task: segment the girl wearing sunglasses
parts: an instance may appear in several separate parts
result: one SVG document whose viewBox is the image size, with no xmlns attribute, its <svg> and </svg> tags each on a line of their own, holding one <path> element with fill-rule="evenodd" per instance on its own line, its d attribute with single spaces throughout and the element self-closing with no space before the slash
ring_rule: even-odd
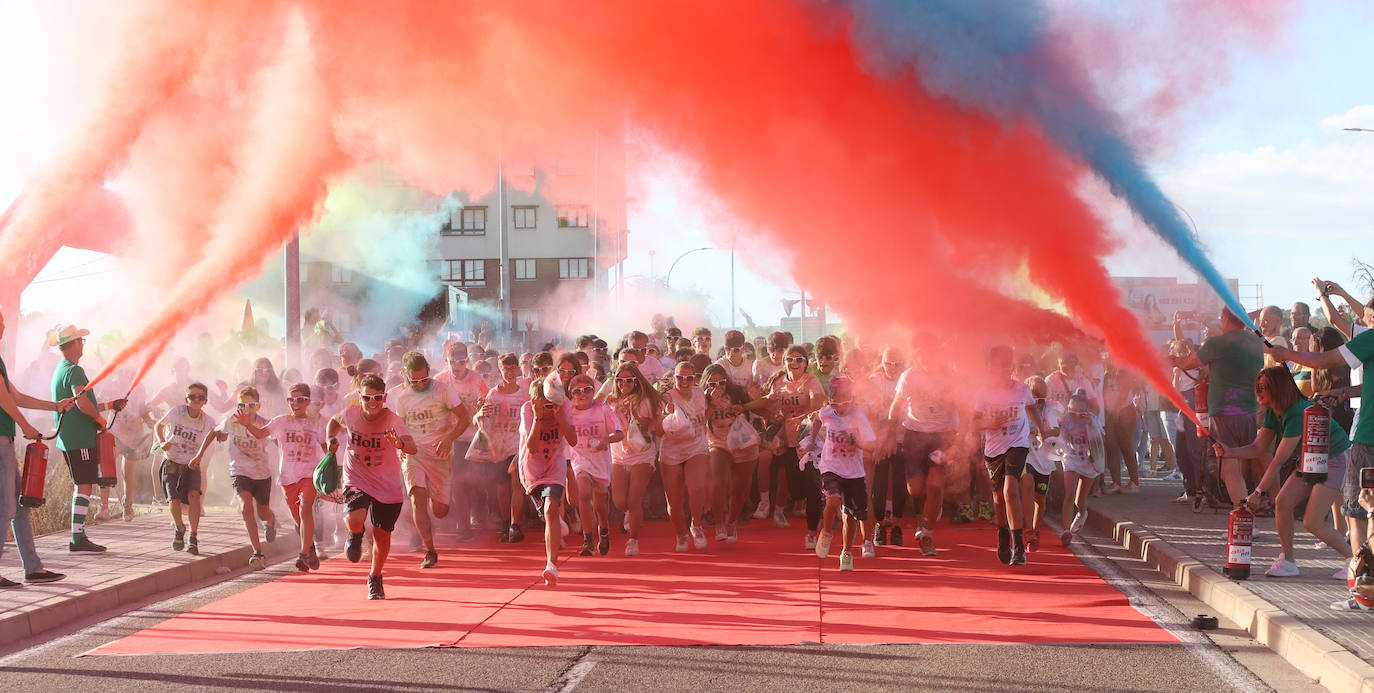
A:
<svg viewBox="0 0 1374 693">
<path fill-rule="evenodd" d="M 753 515 L 753 519 L 763 519 L 773 514 L 775 527 L 788 527 L 783 509 L 786 505 L 786 499 L 780 497 L 775 509 L 770 490 L 775 486 L 772 462 L 778 429 L 772 426 L 766 426 L 761 434 L 760 455 L 756 473 L 760 496 L 759 504 Z M 773 375 L 785 369 L 784 354 L 792 342 L 787 333 L 775 331 L 769 335 L 762 356 L 753 362 L 753 379 L 749 388 L 750 397 L 756 400 L 766 395 L 766 388 Z M 766 410 L 756 412 L 767 421 L 774 412 Z M 780 493 L 786 494 L 785 486 Z"/>
<path fill-rule="evenodd" d="M 604 399 L 617 415 L 621 429 L 626 432 L 625 438 L 612 445 L 612 501 L 626 513 L 629 537 L 626 542 L 625 555 L 631 557 L 639 555 L 639 534 L 643 521 L 643 497 L 651 477 L 656 453 L 654 439 L 663 435 L 662 422 L 662 408 L 660 396 L 640 371 L 638 365 L 630 361 L 622 361 L 612 380 L 612 388 Z"/>
<path fill-rule="evenodd" d="M 610 407 L 595 400 L 596 384 L 590 376 L 584 374 L 572 377 L 568 391 L 572 405 L 569 418 L 577 434 L 577 444 L 571 447 L 571 463 L 579 492 L 579 504 L 584 539 L 581 551 L 582 556 L 606 555 L 610 550 L 609 513 L 608 497 L 611 480 L 612 454 L 609 447 L 625 438 L 619 419 Z"/>
<path fill-rule="evenodd" d="M 808 357 L 805 348 L 795 345 L 788 348 L 784 357 L 785 369 L 777 372 L 768 380 L 766 398 L 751 402 L 746 408 L 753 409 L 773 405 L 779 409 L 782 419 L 780 451 L 774 458 L 775 465 L 780 465 L 786 475 L 791 498 L 805 500 L 807 529 L 804 539 L 805 550 L 815 550 L 816 534 L 821 518 L 821 506 L 819 473 L 814 464 L 808 463 L 803 469 L 800 465 L 798 451 L 801 427 L 804 420 L 823 406 L 827 399 L 826 391 L 818 377 L 807 370 Z M 775 511 L 775 524 L 781 513 L 781 504 Z"/>
<path fill-rule="evenodd" d="M 697 387 L 700 377 L 689 363 L 683 362 L 676 365 L 674 372 L 674 387 L 667 392 L 664 405 L 665 413 L 685 419 L 688 424 L 675 434 L 670 430 L 664 438 L 661 451 L 662 473 L 670 518 L 675 528 L 677 537 L 676 552 L 688 551 L 689 538 L 698 550 L 705 549 L 707 545 L 705 531 L 700 525 L 711 489 L 706 424 L 708 402 L 705 393 Z M 684 510 L 689 502 L 692 521 L 690 528 Z"/>
<path fill-rule="evenodd" d="M 730 431 L 742 415 L 746 417 L 740 424 L 752 428 L 743 409 L 750 399 L 746 390 L 730 379 L 728 369 L 720 362 L 706 367 L 701 383 L 708 401 L 708 419 L 707 434 L 709 446 L 709 456 L 713 481 L 712 508 L 716 519 L 716 540 L 735 544 L 738 539 L 737 520 L 746 503 L 759 453 L 758 443 L 733 450 L 729 444 Z M 742 342 L 743 335 L 734 331 L 726 334 L 728 346 L 731 334 L 738 334 Z"/>
<path fill-rule="evenodd" d="M 567 479 L 567 463 L 566 446 L 577 445 L 577 432 L 566 419 L 563 408 L 546 399 L 544 386 L 545 378 L 539 377 L 531 383 L 529 393 L 531 399 L 521 407 L 519 466 L 521 484 L 545 524 L 545 549 L 547 562 L 542 574 L 546 586 L 556 587 L 558 576 L 556 562 L 562 539 L 562 509 Z"/>
<path fill-rule="evenodd" d="M 515 543 L 524 540 L 524 533 L 520 525 L 524 518 L 525 497 L 519 483 L 519 471 L 515 461 L 519 446 L 520 410 L 530 398 L 528 381 L 523 377 L 520 362 L 513 352 L 502 356 L 499 361 L 502 381 L 489 392 L 477 416 L 478 429 L 487 435 L 490 453 L 497 466 L 506 472 L 506 482 L 502 486 L 505 494 L 498 493 L 503 517 L 510 524 L 497 538 L 502 543 Z"/>
</svg>

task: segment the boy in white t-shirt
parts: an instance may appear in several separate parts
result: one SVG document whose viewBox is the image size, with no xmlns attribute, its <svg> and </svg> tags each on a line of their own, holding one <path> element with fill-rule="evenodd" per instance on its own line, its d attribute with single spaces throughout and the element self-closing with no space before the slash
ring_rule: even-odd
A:
<svg viewBox="0 0 1374 693">
<path fill-rule="evenodd" d="M 264 569 L 266 564 L 258 532 L 257 517 L 261 516 L 266 525 L 266 540 L 270 543 L 276 537 L 276 519 L 270 507 L 272 479 L 266 448 L 262 441 L 249 430 L 249 425 L 260 430 L 268 422 L 258 414 L 260 403 L 257 388 L 246 386 L 238 391 L 235 412 L 224 419 L 216 429 L 206 436 L 192 463 L 197 467 L 210 446 L 216 442 L 230 440 L 229 455 L 229 470 L 234 489 L 242 503 L 242 515 L 253 552 L 248 564 L 256 570 Z"/>
<path fill-rule="evenodd" d="M 868 501 L 863 455 L 876 449 L 876 437 L 867 416 L 854 403 L 854 383 L 848 377 L 838 376 L 831 379 L 829 403 L 816 414 L 824 433 L 819 465 L 822 493 L 825 499 L 820 533 L 816 545 L 816 555 L 822 559 L 827 557 L 833 538 L 830 528 L 838 511 L 843 506 L 842 545 L 838 566 L 842 572 L 854 569 L 851 550 L 856 534 L 863 533 L 863 522 L 867 515 Z"/>
<path fill-rule="evenodd" d="M 155 445 L 165 457 L 160 469 L 160 479 L 169 500 L 169 509 L 174 525 L 173 549 L 177 551 L 185 550 L 192 555 L 199 555 L 197 533 L 202 510 L 202 478 L 199 460 L 195 459 L 205 436 L 214 429 L 215 422 L 202 411 L 208 397 L 208 388 L 199 382 L 188 385 L 184 404 L 172 408 L 154 426 Z M 181 514 L 183 505 L 188 509 L 190 533 L 188 538 Z"/>
<path fill-rule="evenodd" d="M 992 382 L 980 389 L 975 398 L 974 429 L 984 432 L 984 457 L 992 483 L 995 518 L 998 526 L 997 559 L 1007 565 L 1023 565 L 1026 561 L 1022 521 L 1021 479 L 1030 449 L 1030 434 L 1032 422 L 1039 430 L 1047 430 L 1034 407 L 1034 400 L 1027 385 L 1014 379 L 1012 349 L 999 345 L 991 350 L 989 360 Z"/>
<path fill-rule="evenodd" d="M 410 351 L 402 356 L 403 370 L 407 382 L 392 389 L 387 396 L 393 411 L 404 420 L 418 447 L 418 453 L 404 456 L 401 467 L 411 505 L 414 525 L 424 554 L 420 568 L 434 568 L 437 564 L 437 555 L 430 516 L 440 520 L 449 514 L 452 470 L 451 460 L 454 444 L 467 430 L 472 418 L 457 389 L 442 385 L 430 377 L 430 364 L 420 352 Z"/>
<path fill-rule="evenodd" d="M 279 482 L 301 540 L 301 548 L 295 567 L 302 572 L 319 569 L 320 561 L 314 538 L 314 505 L 317 494 L 312 480 L 321 453 L 327 448 L 324 444 L 324 419 L 312 414 L 312 390 L 304 382 L 291 385 L 287 401 L 291 412 L 276 417 L 261 427 L 252 422 L 238 422 L 257 438 L 270 437 L 277 441 L 280 452 Z"/>
</svg>

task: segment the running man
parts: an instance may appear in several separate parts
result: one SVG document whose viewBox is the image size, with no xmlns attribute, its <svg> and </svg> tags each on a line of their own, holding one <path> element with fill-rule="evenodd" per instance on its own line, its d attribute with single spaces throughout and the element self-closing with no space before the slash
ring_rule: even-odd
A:
<svg viewBox="0 0 1374 693">
<path fill-rule="evenodd" d="M 185 550 L 192 555 L 198 555 L 197 529 L 203 510 L 202 474 L 199 461 L 195 459 L 206 437 L 214 428 L 215 422 L 202 411 L 208 399 L 208 388 L 203 384 L 194 381 L 186 388 L 185 403 L 170 410 L 156 423 L 154 430 L 157 448 L 164 456 L 160 473 L 162 486 L 169 501 L 169 509 L 174 525 L 173 549 L 177 551 Z M 183 505 L 188 509 L 190 532 L 188 539 L 182 516 Z"/>
<path fill-rule="evenodd" d="M 403 419 L 415 440 L 418 450 L 403 459 L 401 470 L 411 504 L 414 522 L 424 553 L 420 568 L 434 568 L 437 564 L 437 554 L 430 515 L 437 519 L 445 518 L 450 511 L 451 465 L 454 443 L 468 429 L 472 418 L 457 390 L 437 383 L 430 375 L 429 363 L 421 353 L 412 351 L 403 354 L 402 363 L 407 383 L 393 388 L 387 396 L 396 414 Z"/>
</svg>

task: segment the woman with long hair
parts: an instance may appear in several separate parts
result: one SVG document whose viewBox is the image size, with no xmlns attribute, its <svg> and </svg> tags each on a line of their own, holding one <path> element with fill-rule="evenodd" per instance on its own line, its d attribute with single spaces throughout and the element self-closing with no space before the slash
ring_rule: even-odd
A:
<svg viewBox="0 0 1374 693">
<path fill-rule="evenodd" d="M 804 346 L 794 345 L 788 348 L 784 358 L 785 368 L 775 373 L 768 381 L 765 398 L 750 403 L 746 408 L 750 410 L 772 405 L 779 409 L 783 420 L 780 451 L 774 458 L 774 463 L 781 465 L 786 474 L 792 499 L 805 499 L 807 528 L 804 543 L 806 550 L 814 550 L 822 510 L 820 494 L 819 471 L 815 465 L 808 463 L 803 469 L 800 465 L 798 450 L 804 420 L 827 403 L 827 395 L 824 387 L 816 375 L 808 371 L 808 355 Z"/>
<path fill-rule="evenodd" d="M 1314 403 L 1302 396 L 1286 366 L 1278 365 L 1263 369 L 1257 376 L 1254 387 L 1257 404 L 1262 408 L 1264 417 L 1253 443 L 1243 447 L 1227 447 L 1218 442 L 1212 446 L 1219 458 L 1256 459 L 1266 464 L 1263 476 L 1256 488 L 1244 501 L 1249 507 L 1257 507 L 1264 489 L 1272 489 L 1278 484 L 1283 465 L 1297 449 L 1303 432 L 1305 412 Z M 1276 528 L 1282 552 L 1265 574 L 1271 577 L 1289 577 L 1301 574 L 1294 558 L 1292 521 L 1295 507 L 1303 500 L 1307 501 L 1303 524 L 1308 531 L 1348 560 L 1353 555 L 1339 532 L 1324 520 L 1325 513 L 1339 494 L 1344 480 L 1350 442 L 1345 429 L 1332 419 L 1329 424 L 1327 473 L 1325 479 L 1310 479 L 1298 472 L 1292 473 L 1280 488 L 1275 501 Z M 1344 565 L 1338 577 L 1345 578 Z"/>
<path fill-rule="evenodd" d="M 628 557 L 639 556 L 639 533 L 643 523 L 643 497 L 653 472 L 656 452 L 653 440 L 662 436 L 662 406 L 660 396 L 632 361 L 622 361 L 614 375 L 612 387 L 605 398 L 605 403 L 610 406 L 619 418 L 626 437 L 611 446 L 612 458 L 611 481 L 613 503 L 628 515 L 628 533 L 624 553 Z"/>
<path fill-rule="evenodd" d="M 260 357 L 254 361 L 248 384 L 256 389 L 261 395 L 262 409 L 261 414 L 269 419 L 285 412 L 286 393 L 270 359 L 266 357 Z"/>
<path fill-rule="evenodd" d="M 677 363 L 674 372 L 674 387 L 665 394 L 664 413 L 674 418 L 671 426 L 665 423 L 665 432 L 660 457 L 670 519 L 674 525 L 677 537 L 676 552 L 688 551 L 689 540 L 699 550 L 707 547 L 706 534 L 701 524 L 711 487 L 706 425 L 709 404 L 705 393 L 697 387 L 700 377 L 689 362 Z M 690 528 L 685 511 L 689 503 L 691 521 Z"/>
<path fill-rule="evenodd" d="M 710 465 L 713 477 L 712 507 L 716 520 L 716 540 L 734 544 L 738 539 L 737 521 L 746 503 L 759 453 L 758 437 L 742 408 L 750 399 L 746 390 L 731 379 L 728 368 L 721 363 L 713 363 L 704 370 L 701 384 L 708 401 L 707 433 Z M 742 445 L 748 440 L 731 441 L 732 429 L 737 425 L 748 428 L 739 430 L 743 438 L 752 438 L 752 444 Z"/>
</svg>

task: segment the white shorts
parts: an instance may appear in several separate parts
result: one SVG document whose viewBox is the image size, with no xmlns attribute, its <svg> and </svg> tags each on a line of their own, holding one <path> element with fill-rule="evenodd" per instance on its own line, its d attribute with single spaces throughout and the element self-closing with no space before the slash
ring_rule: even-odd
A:
<svg viewBox="0 0 1374 693">
<path fill-rule="evenodd" d="M 432 500 L 444 506 L 449 502 L 452 471 L 450 460 L 434 458 L 418 455 L 405 455 L 401 465 L 402 476 L 407 492 L 416 488 L 424 488 Z"/>
<path fill-rule="evenodd" d="M 1090 459 L 1079 458 L 1071 455 L 1066 457 L 1063 463 L 1065 472 L 1071 472 L 1077 474 L 1082 477 L 1090 479 L 1096 478 L 1102 474 L 1102 470 L 1098 469 L 1092 465 Z"/>
</svg>

